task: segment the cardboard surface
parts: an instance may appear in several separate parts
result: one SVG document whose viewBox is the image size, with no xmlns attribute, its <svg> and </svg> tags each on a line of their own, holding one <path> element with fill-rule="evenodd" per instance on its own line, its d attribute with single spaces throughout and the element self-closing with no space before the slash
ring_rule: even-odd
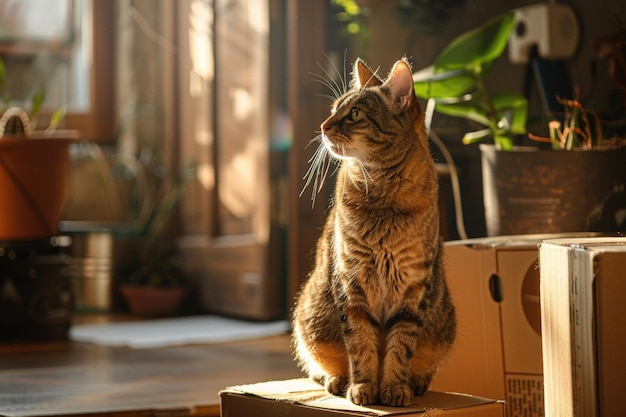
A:
<svg viewBox="0 0 626 417">
<path fill-rule="evenodd" d="M 326 392 L 322 386 L 308 379 L 303 378 L 281 381 L 273 381 L 256 384 L 236 386 L 220 392 L 222 417 L 251 416 L 404 416 L 438 416 L 499 417 L 504 416 L 504 402 L 462 394 L 446 393 L 430 391 L 424 396 L 415 397 L 413 405 L 409 407 L 359 406 L 353 404 L 345 398 L 332 395 Z"/>
</svg>

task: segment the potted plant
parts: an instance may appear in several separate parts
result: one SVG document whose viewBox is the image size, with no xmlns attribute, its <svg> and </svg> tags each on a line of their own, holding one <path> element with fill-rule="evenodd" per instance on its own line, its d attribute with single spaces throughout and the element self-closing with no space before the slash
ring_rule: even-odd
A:
<svg viewBox="0 0 626 417">
<path fill-rule="evenodd" d="M 591 230 L 589 215 L 612 193 L 626 181 L 626 166 L 622 152 L 596 150 L 581 152 L 583 146 L 572 146 L 567 149 L 577 152 L 560 152 L 532 147 L 515 147 L 514 136 L 526 134 L 527 110 L 527 99 L 516 92 L 489 92 L 485 81 L 495 62 L 505 50 L 515 23 L 515 11 L 510 11 L 494 18 L 484 24 L 457 37 L 444 49 L 431 66 L 414 74 L 415 91 L 418 96 L 428 100 L 427 114 L 431 108 L 440 113 L 468 119 L 481 124 L 483 128 L 465 134 L 462 140 L 466 144 L 473 144 L 488 138 L 493 139 L 493 145 L 481 145 L 483 184 L 483 195 L 488 236 L 502 235 L 578 231 Z M 579 113 L 575 113 L 571 124 L 580 123 Z"/>
<path fill-rule="evenodd" d="M 30 98 L 30 103 L 16 103 L 4 91 L 0 113 L 0 190 L 2 190 L 3 202 L 0 206 L 0 240 L 46 239 L 58 233 L 61 216 L 67 193 L 67 179 L 69 168 L 69 146 L 80 138 L 77 130 L 59 130 L 58 126 L 65 116 L 65 109 L 61 107 L 52 113 L 48 126 L 38 130 L 40 117 L 48 90 L 44 87 L 36 90 Z M 6 67 L 0 58 L 0 91 L 4 88 L 6 77 Z"/>
<path fill-rule="evenodd" d="M 134 266 L 133 270 L 128 271 L 128 276 L 121 281 L 120 291 L 126 302 L 130 311 L 133 315 L 145 317 L 162 317 L 176 315 L 180 310 L 181 304 L 187 295 L 189 288 L 186 273 L 182 267 L 178 254 L 172 250 L 167 251 L 154 251 L 154 253 L 142 254 Z"/>
<path fill-rule="evenodd" d="M 185 189 L 187 183 L 195 174 L 195 164 L 189 164 L 181 169 L 179 173 L 174 173 L 157 163 L 147 163 L 145 167 L 148 189 L 143 194 L 149 196 L 143 204 L 149 208 L 138 221 L 139 227 L 131 238 L 136 244 L 129 246 L 130 254 L 126 254 L 126 268 L 118 273 L 121 294 L 125 299 L 131 312 L 136 315 L 147 317 L 159 317 L 173 315 L 177 313 L 188 292 L 190 283 L 178 253 L 168 232 L 168 222 Z"/>
<path fill-rule="evenodd" d="M 513 136 L 526 133 L 527 101 L 523 95 L 513 92 L 489 92 L 486 83 L 486 78 L 490 73 L 494 63 L 506 49 L 509 37 L 515 23 L 515 13 L 511 11 L 490 20 L 482 25 L 455 38 L 436 58 L 433 65 L 413 75 L 416 96 L 429 100 L 429 105 L 442 114 L 458 117 L 463 117 L 483 125 L 482 129 L 466 133 L 462 139 L 463 143 L 468 144 L 476 143 L 487 138 L 492 138 L 497 149 L 509 150 L 513 148 Z"/>
<path fill-rule="evenodd" d="M 72 317 L 72 291 L 67 274 L 68 266 L 67 248 L 70 242 L 67 238 L 59 235 L 59 222 L 67 194 L 67 181 L 69 166 L 69 146 L 79 138 L 79 131 L 57 129 L 59 122 L 63 119 L 64 111 L 60 109 L 53 113 L 47 128 L 39 129 L 37 121 L 46 97 L 46 88 L 39 89 L 31 95 L 30 100 L 16 101 L 9 98 L 4 88 L 6 77 L 4 62 L 0 58 L 0 89 L 3 99 L 0 108 L 0 190 L 2 197 L 0 214 L 0 340 L 54 341 L 67 339 Z"/>
</svg>

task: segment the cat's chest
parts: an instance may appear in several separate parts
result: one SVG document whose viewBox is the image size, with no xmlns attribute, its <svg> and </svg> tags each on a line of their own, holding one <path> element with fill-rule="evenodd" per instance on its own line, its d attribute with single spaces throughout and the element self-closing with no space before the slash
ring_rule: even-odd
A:
<svg viewBox="0 0 626 417">
<path fill-rule="evenodd" d="M 335 223 L 335 236 L 342 244 L 342 249 L 346 251 L 355 251 L 364 250 L 377 260 L 385 263 L 393 259 L 393 255 L 404 249 L 407 244 L 411 245 L 419 241 L 419 237 L 416 233 L 416 218 L 411 215 L 389 210 L 369 211 L 366 215 L 358 212 L 348 216 L 338 217 Z"/>
<path fill-rule="evenodd" d="M 365 290 L 368 303 L 381 319 L 387 314 L 389 306 L 398 305 L 409 287 L 420 279 L 419 265 L 420 261 L 420 239 L 412 234 L 411 218 L 397 216 L 391 221 L 385 221 L 383 217 L 372 218 L 366 223 L 353 222 L 349 224 L 337 222 L 335 226 L 336 250 L 337 263 L 339 270 L 345 272 L 349 276 L 360 281 L 359 287 Z"/>
</svg>

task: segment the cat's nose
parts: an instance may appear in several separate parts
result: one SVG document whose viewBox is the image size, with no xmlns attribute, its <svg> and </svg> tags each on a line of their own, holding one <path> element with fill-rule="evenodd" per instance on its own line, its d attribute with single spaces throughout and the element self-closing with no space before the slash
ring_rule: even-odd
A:
<svg viewBox="0 0 626 417">
<path fill-rule="evenodd" d="M 323 136 L 326 136 L 328 131 L 331 129 L 334 124 L 333 114 L 325 120 L 321 123 L 320 128 L 321 132 Z"/>
</svg>

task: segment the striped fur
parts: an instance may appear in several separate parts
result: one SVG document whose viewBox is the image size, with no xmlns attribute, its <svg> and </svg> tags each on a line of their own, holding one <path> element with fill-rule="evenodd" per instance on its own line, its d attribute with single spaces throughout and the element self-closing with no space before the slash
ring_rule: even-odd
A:
<svg viewBox="0 0 626 417">
<path fill-rule="evenodd" d="M 315 265 L 298 298 L 293 317 L 293 341 L 297 358 L 304 371 L 334 394 L 343 395 L 356 404 L 378 403 L 396 406 L 410 405 L 414 396 L 424 393 L 454 340 L 456 327 L 455 313 L 444 278 L 442 263 L 442 246 L 439 232 L 438 189 L 436 173 L 423 126 L 423 114 L 413 92 L 410 65 L 403 59 L 396 63 L 384 83 L 360 60 L 356 61 L 352 88 L 335 101 L 329 117 L 321 125 L 323 146 L 339 163 L 334 200 L 317 247 Z"/>
</svg>

